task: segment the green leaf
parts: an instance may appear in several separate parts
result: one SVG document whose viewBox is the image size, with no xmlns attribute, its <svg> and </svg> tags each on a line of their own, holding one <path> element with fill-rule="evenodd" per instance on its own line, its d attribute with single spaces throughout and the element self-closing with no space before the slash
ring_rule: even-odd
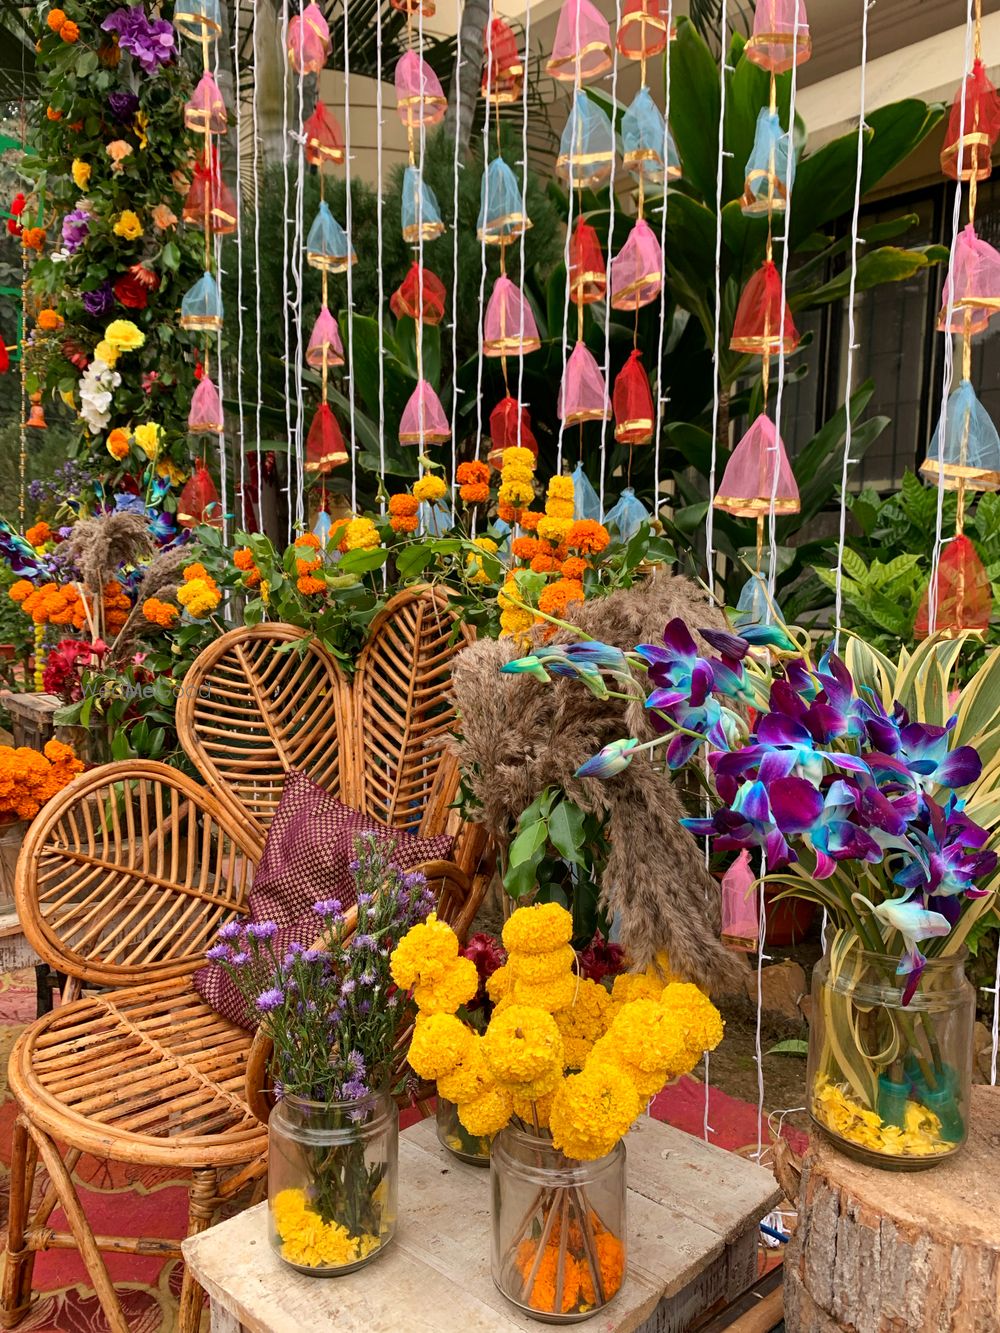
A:
<svg viewBox="0 0 1000 1333">
<path fill-rule="evenodd" d="M 80 53 L 76 62 L 76 72 L 78 77 L 82 78 L 86 78 L 95 73 L 98 67 L 98 59 L 96 51 L 86 50 Z"/>
<path fill-rule="evenodd" d="M 949 249 L 939 244 L 920 248 L 906 249 L 888 246 L 862 253 L 858 259 L 855 288 L 859 292 L 891 282 L 906 281 L 924 268 L 947 261 Z M 846 268 L 826 284 L 791 299 L 793 309 L 816 306 L 842 300 L 849 295 L 851 276 L 850 269 Z"/>
<path fill-rule="evenodd" d="M 766 1051 L 764 1055 L 785 1054 L 806 1057 L 809 1051 L 809 1044 L 807 1040 L 799 1039 L 787 1039 L 777 1043 Z"/>
<path fill-rule="evenodd" d="M 512 868 L 533 860 L 538 852 L 543 848 L 548 838 L 548 827 L 545 820 L 540 820 L 532 824 L 527 825 L 517 836 L 512 843 L 509 850 L 509 863 Z"/>
<path fill-rule="evenodd" d="M 503 878 L 504 888 L 507 894 L 515 901 L 530 893 L 535 889 L 537 882 L 537 865 L 529 860 L 515 867 L 509 867 Z"/>
<path fill-rule="evenodd" d="M 683 166 L 684 178 L 703 199 L 715 198 L 718 157 L 718 138 L 720 95 L 719 70 L 714 56 L 689 19 L 681 16 L 677 22 L 677 37 L 669 46 L 669 75 L 671 83 L 671 128 Z M 668 218 L 676 201 L 683 196 L 672 196 Z"/>
<path fill-rule="evenodd" d="M 568 799 L 563 799 L 552 811 L 548 820 L 548 838 L 553 846 L 565 860 L 578 865 L 586 864 L 581 852 L 584 835 L 584 825 L 585 817 L 583 811 Z"/>
<path fill-rule="evenodd" d="M 176 271 L 180 268 L 181 256 L 179 248 L 176 243 L 171 241 L 164 246 L 161 253 L 162 262 L 164 266 L 172 271 Z"/>
<path fill-rule="evenodd" d="M 385 564 L 388 553 L 383 547 L 375 549 L 360 549 L 346 552 L 341 558 L 337 566 L 338 571 L 345 573 L 364 573 L 380 568 Z"/>
<path fill-rule="evenodd" d="M 420 575 L 434 557 L 434 552 L 427 544 L 414 544 L 405 548 L 395 555 L 396 569 L 402 579 L 411 579 Z"/>
</svg>

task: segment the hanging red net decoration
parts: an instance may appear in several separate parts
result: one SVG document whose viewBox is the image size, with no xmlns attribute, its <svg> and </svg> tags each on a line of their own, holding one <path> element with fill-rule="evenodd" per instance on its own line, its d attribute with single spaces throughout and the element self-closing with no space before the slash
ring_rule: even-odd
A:
<svg viewBox="0 0 1000 1333">
<path fill-rule="evenodd" d="M 942 548 L 935 581 L 936 599 L 935 632 L 953 637 L 964 631 L 984 632 L 989 628 L 992 605 L 992 593 L 988 575 L 973 544 L 967 536 L 961 534 Z M 924 594 L 914 625 L 915 637 L 926 638 L 930 632 L 930 584 Z"/>
<path fill-rule="evenodd" d="M 314 416 L 307 435 L 305 468 L 308 473 L 325 475 L 334 468 L 347 462 L 349 458 L 339 425 L 328 403 L 324 401 L 319 406 Z"/>
<path fill-rule="evenodd" d="M 572 234 L 569 247 L 569 266 L 570 296 L 575 304 L 588 304 L 604 299 L 607 283 L 605 260 L 597 234 L 593 227 L 579 218 Z"/>
<path fill-rule="evenodd" d="M 446 300 L 446 289 L 441 279 L 427 268 L 422 268 L 414 261 L 403 281 L 390 298 L 390 309 L 396 318 L 409 317 L 426 325 L 438 325 L 443 318 Z"/>
<path fill-rule="evenodd" d="M 509 25 L 501 19 L 493 18 L 484 37 L 484 65 L 481 87 L 481 95 L 488 98 L 493 104 L 511 104 L 521 99 L 524 79 L 524 65 L 519 52 L 515 35 Z"/>
<path fill-rule="evenodd" d="M 634 349 L 616 379 L 613 388 L 612 402 L 615 420 L 615 438 L 618 442 L 633 445 L 649 444 L 653 438 L 654 410 L 652 394 L 647 374 L 642 364 L 640 350 Z"/>
<path fill-rule="evenodd" d="M 966 181 L 988 179 L 992 172 L 991 151 L 1000 133 L 1000 96 L 988 78 L 982 61 L 977 58 L 962 87 L 956 92 L 940 157 L 942 172 L 951 179 Z"/>
<path fill-rule="evenodd" d="M 206 154 L 200 154 L 195 163 L 191 182 L 182 211 L 183 221 L 204 227 L 207 222 L 212 233 L 218 235 L 229 235 L 236 231 L 237 211 L 235 200 L 222 176 L 218 150 L 213 147 L 210 161 L 206 161 Z"/>
<path fill-rule="evenodd" d="M 668 44 L 668 38 L 672 40 L 676 33 L 674 28 L 668 33 L 666 17 L 661 11 L 659 0 L 625 0 L 621 13 L 617 36 L 617 47 L 620 54 L 627 59 L 651 58 L 663 52 Z"/>
<path fill-rule="evenodd" d="M 0 374 L 9 372 L 10 358 L 8 349 L 0 334 Z"/>
<path fill-rule="evenodd" d="M 205 523 L 218 528 L 222 528 L 222 516 L 219 495 L 214 482 L 203 461 L 198 459 L 192 475 L 184 485 L 179 498 L 177 516 L 179 525 L 185 528 L 192 528 L 200 524 Z"/>
<path fill-rule="evenodd" d="M 314 166 L 320 166 L 327 162 L 339 165 L 345 162 L 345 144 L 340 124 L 321 100 L 302 126 L 305 139 L 305 157 L 308 164 Z"/>
<path fill-rule="evenodd" d="M 503 451 L 507 448 L 517 446 L 529 449 L 537 461 L 538 455 L 538 446 L 532 431 L 529 413 L 525 407 L 519 405 L 516 399 L 509 395 L 500 401 L 490 414 L 489 431 L 491 442 L 488 459 L 494 468 L 500 469 Z"/>
<path fill-rule="evenodd" d="M 777 354 L 783 350 L 787 356 L 798 346 L 799 338 L 790 309 L 783 301 L 781 276 L 773 261 L 767 259 L 752 277 L 742 292 L 736 313 L 730 345 L 731 350 L 754 355 Z"/>
<path fill-rule="evenodd" d="M 287 31 L 287 55 L 293 71 L 298 74 L 314 74 L 322 70 L 332 50 L 329 27 L 323 14 L 316 3 L 310 3 L 302 10 L 301 15 L 296 15 L 289 21 Z"/>
</svg>

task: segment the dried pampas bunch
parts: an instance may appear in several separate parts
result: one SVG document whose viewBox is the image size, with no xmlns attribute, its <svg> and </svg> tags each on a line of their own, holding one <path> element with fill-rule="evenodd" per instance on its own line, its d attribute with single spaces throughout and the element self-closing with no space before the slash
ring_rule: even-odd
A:
<svg viewBox="0 0 1000 1333">
<path fill-rule="evenodd" d="M 175 547 L 167 551 L 157 553 L 147 567 L 138 587 L 135 604 L 110 650 L 108 661 L 110 665 L 119 664 L 131 655 L 137 641 L 145 631 L 155 628 L 146 618 L 143 612 L 143 604 L 152 597 L 167 601 L 174 601 L 182 580 L 182 566 L 191 554 L 190 547 Z"/>
<path fill-rule="evenodd" d="M 65 544 L 66 550 L 81 573 L 84 588 L 96 598 L 100 598 L 106 585 L 116 579 L 123 568 L 138 565 L 151 558 L 155 550 L 155 542 L 146 516 L 122 511 L 117 511 L 92 518 L 79 520 L 74 526 Z"/>
</svg>

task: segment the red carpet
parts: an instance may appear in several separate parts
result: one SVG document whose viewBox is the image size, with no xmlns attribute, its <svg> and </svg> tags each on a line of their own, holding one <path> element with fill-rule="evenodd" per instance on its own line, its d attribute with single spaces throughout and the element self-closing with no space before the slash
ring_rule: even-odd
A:
<svg viewBox="0 0 1000 1333">
<path fill-rule="evenodd" d="M 74 1174 L 85 1210 L 97 1232 L 178 1237 L 185 1235 L 187 1212 L 187 1185 L 167 1171 L 100 1162 L 84 1156 Z M 18 1328 L 26 1333 L 107 1333 L 107 1325 L 78 1256 L 69 1250 L 40 1253 L 35 1260 L 36 1306 Z M 116 1286 L 132 1333 L 175 1333 L 179 1262 L 123 1255 L 106 1256 L 109 1271 Z M 35 993 L 33 972 L 0 975 L 0 1219 L 5 1229 L 11 1137 L 16 1108 L 6 1089 L 6 1058 L 22 1026 L 35 1016 Z M 712 1088 L 709 1103 L 710 1141 L 731 1151 L 757 1145 L 757 1108 Z M 704 1117 L 704 1085 L 685 1078 L 653 1100 L 653 1115 L 701 1137 Z M 805 1135 L 792 1129 L 786 1133 L 796 1151 L 804 1149 Z M 56 1228 L 66 1227 L 58 1209 L 51 1220 Z M 404 1126 L 418 1117 L 415 1111 L 401 1117 Z"/>
</svg>

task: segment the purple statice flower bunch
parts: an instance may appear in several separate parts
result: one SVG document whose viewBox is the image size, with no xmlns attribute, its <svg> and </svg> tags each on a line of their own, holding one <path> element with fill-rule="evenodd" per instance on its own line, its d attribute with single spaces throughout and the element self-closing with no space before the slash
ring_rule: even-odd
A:
<svg viewBox="0 0 1000 1333">
<path fill-rule="evenodd" d="M 957 715 L 938 725 L 917 719 L 898 701 L 889 711 L 873 688 L 856 685 L 845 663 L 829 651 L 816 664 L 784 625 L 755 626 L 738 634 L 706 629 L 698 632 L 712 652 L 702 652 L 685 624 L 677 618 L 666 627 L 661 643 L 639 645 L 627 655 L 599 644 L 557 645 L 548 661 L 545 648 L 507 668 L 539 676 L 540 669 L 587 679 L 578 666 L 562 670 L 578 646 L 604 672 L 628 683 L 620 698 L 644 698 L 651 740 L 628 735 L 610 743 L 577 770 L 580 777 L 612 778 L 642 754 L 663 749 L 670 770 L 707 761 L 715 807 L 707 816 L 681 820 L 692 834 L 710 839 L 716 852 L 750 851 L 764 874 L 823 904 L 840 928 L 857 932 L 863 948 L 896 956 L 907 1002 L 916 989 L 927 957 L 944 952 L 949 938 L 971 909 L 978 915 L 992 898 L 998 854 L 987 846 L 990 834 L 970 817 L 958 793 L 978 780 L 984 765 L 975 746 L 954 743 Z"/>
<path fill-rule="evenodd" d="M 173 26 L 164 19 L 149 19 L 141 4 L 133 6 L 116 9 L 106 17 L 101 26 L 104 31 L 117 35 L 120 49 L 134 57 L 146 74 L 155 74 L 160 67 L 169 63 L 177 56 L 177 50 Z"/>
<path fill-rule="evenodd" d="M 91 217 L 88 211 L 84 208 L 76 208 L 66 214 L 63 219 L 61 231 L 64 248 L 70 255 L 74 255 L 83 246 L 89 233 Z"/>
<path fill-rule="evenodd" d="M 389 1079 L 395 1039 L 408 1002 L 393 984 L 388 963 L 397 940 L 432 911 L 435 903 L 422 874 L 400 870 L 393 862 L 394 846 L 367 836 L 356 839 L 352 872 L 355 903 L 347 907 L 334 897 L 314 902 L 315 931 L 310 930 L 308 943 L 292 940 L 272 922 L 228 922 L 206 956 L 222 965 L 237 983 L 250 1020 L 264 1024 L 273 1041 L 278 1079 L 286 1092 L 329 1105 L 338 1102 L 364 1103 Z M 347 1114 L 364 1116 L 363 1107 Z"/>
</svg>

